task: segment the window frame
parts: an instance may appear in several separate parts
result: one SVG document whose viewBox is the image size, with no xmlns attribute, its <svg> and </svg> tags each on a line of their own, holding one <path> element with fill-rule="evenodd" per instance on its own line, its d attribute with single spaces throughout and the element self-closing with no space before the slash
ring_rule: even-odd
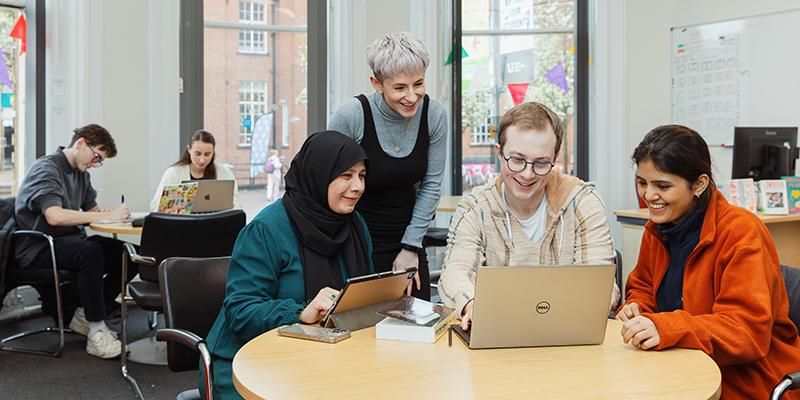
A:
<svg viewBox="0 0 800 400">
<path fill-rule="evenodd" d="M 195 0 L 181 0 L 180 31 L 180 85 L 181 89 L 180 104 L 180 144 L 175 154 L 179 154 L 189 142 L 192 134 L 195 130 L 203 128 L 204 122 L 203 84 L 204 80 L 204 29 L 211 27 L 243 29 L 250 27 L 235 24 L 206 22 L 203 17 L 203 2 Z M 308 23 L 306 27 L 286 26 L 264 26 L 257 29 L 267 32 L 302 32 L 308 34 L 307 107 L 307 124 L 308 132 L 314 132 L 325 129 L 326 123 L 325 117 L 327 106 L 327 78 L 325 74 L 327 70 L 327 42 L 328 38 L 327 23 L 328 6 L 327 1 L 307 0 Z M 41 3 L 45 0 L 34 0 Z"/>
<path fill-rule="evenodd" d="M 575 0 L 575 22 L 574 29 L 568 33 L 573 33 L 575 45 L 575 100 L 574 125 L 575 133 L 574 154 L 575 172 L 577 177 L 588 181 L 589 173 L 588 135 L 589 108 L 588 101 L 589 97 L 588 40 L 588 0 Z M 463 65 L 461 57 L 453 57 L 453 67 L 451 71 L 452 87 L 452 122 L 451 131 L 453 135 L 451 143 L 451 149 L 453 165 L 451 172 L 451 195 L 461 195 L 463 191 L 463 178 L 462 174 L 463 158 L 463 141 L 461 136 L 463 119 L 462 72 Z M 513 30 L 504 29 L 482 30 L 472 30 L 464 31 L 462 20 L 462 0 L 452 0 L 453 19 L 452 34 L 452 49 L 461 49 L 464 38 L 471 36 L 520 35 L 565 33 L 561 30 L 553 29 Z"/>
<path fill-rule="evenodd" d="M 267 34 L 264 30 L 248 29 L 239 29 L 238 52 L 239 54 L 268 55 L 269 51 L 267 40 Z M 255 1 L 239 1 L 239 24 L 244 25 L 267 26 L 266 13 L 266 4 Z M 256 14 L 260 14 L 261 18 L 256 18 Z M 260 13 L 255 10 L 260 7 Z"/>
<path fill-rule="evenodd" d="M 239 123 L 239 139 L 237 143 L 237 147 L 250 147 L 254 127 L 256 120 L 267 112 L 269 102 L 268 95 L 268 85 L 267 81 L 259 80 L 239 80 L 239 95 L 238 100 L 239 118 L 242 122 L 247 115 L 251 120 L 250 128 L 246 128 L 243 123 Z M 262 101 L 255 98 L 259 95 L 263 95 Z M 244 94 L 246 98 L 243 100 L 243 86 L 245 89 Z M 250 112 L 243 111 L 243 107 L 250 110 Z"/>
</svg>

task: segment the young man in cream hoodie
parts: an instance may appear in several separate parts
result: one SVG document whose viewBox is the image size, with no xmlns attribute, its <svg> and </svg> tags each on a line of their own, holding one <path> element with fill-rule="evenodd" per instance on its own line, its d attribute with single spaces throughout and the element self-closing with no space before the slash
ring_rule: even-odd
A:
<svg viewBox="0 0 800 400">
<path fill-rule="evenodd" d="M 463 329 L 467 330 L 471 321 L 477 270 L 480 265 L 511 266 L 586 264 L 614 264 L 615 253 L 605 206 L 593 186 L 573 176 L 561 174 L 557 168 L 553 168 L 562 142 L 563 130 L 558 115 L 541 103 L 527 102 L 510 109 L 501 117 L 496 153 L 500 161 L 500 175 L 477 187 L 460 202 L 449 228 L 448 243 L 438 288 L 442 301 L 459 312 Z M 615 284 L 610 300 L 610 309 L 619 299 L 619 289 Z"/>
</svg>

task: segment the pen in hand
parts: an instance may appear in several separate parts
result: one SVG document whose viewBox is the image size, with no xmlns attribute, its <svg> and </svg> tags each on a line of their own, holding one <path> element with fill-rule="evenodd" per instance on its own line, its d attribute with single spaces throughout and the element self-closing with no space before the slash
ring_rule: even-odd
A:
<svg viewBox="0 0 800 400">
<path fill-rule="evenodd" d="M 125 198 L 124 194 L 121 194 L 121 203 L 124 204 L 125 202 Z"/>
</svg>

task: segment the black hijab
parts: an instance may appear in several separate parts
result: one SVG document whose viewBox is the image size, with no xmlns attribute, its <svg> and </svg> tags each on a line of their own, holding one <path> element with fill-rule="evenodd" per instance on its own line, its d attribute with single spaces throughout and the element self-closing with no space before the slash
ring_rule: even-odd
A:
<svg viewBox="0 0 800 400">
<path fill-rule="evenodd" d="M 340 269 L 339 256 L 343 256 L 347 272 L 351 278 L 369 273 L 369 258 L 366 234 L 363 225 L 354 212 L 349 214 L 339 214 L 332 211 L 328 203 L 328 185 L 341 174 L 360 161 L 367 161 L 367 155 L 363 148 L 351 139 L 336 131 L 324 131 L 309 136 L 293 160 L 285 177 L 286 192 L 283 198 L 284 206 L 297 234 L 304 270 L 305 292 L 307 301 L 313 298 L 325 286 L 340 290 L 344 285 L 344 278 Z"/>
</svg>

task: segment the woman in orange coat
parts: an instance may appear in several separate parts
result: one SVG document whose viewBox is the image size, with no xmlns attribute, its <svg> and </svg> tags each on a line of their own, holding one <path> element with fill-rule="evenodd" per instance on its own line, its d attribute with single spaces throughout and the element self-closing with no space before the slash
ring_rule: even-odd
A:
<svg viewBox="0 0 800 400">
<path fill-rule="evenodd" d="M 618 312 L 618 318 L 623 321 L 622 335 L 625 342 L 643 350 L 658 350 L 676 347 L 702 350 L 719 365 L 722 375 L 722 399 L 767 398 L 784 374 L 800 369 L 800 344 L 797 329 L 788 316 L 788 300 L 774 243 L 764 224 L 748 210 L 729 204 L 713 184 L 708 146 L 698 133 L 686 127 L 675 125 L 659 126 L 649 132 L 633 153 L 633 160 L 637 167 L 637 193 L 646 201 L 651 220 L 646 224 L 637 265 L 628 277 L 625 303 Z"/>
</svg>

